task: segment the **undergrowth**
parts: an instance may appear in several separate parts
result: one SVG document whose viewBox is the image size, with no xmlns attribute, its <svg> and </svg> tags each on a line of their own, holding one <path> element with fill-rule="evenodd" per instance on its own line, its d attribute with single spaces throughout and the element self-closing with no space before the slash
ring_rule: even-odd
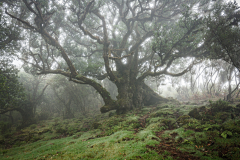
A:
<svg viewBox="0 0 240 160">
<path fill-rule="evenodd" d="M 41 121 L 26 128 L 15 132 L 10 130 L 3 132 L 0 137 L 0 159 L 100 159 L 179 159 L 238 159 L 240 156 L 240 121 L 239 116 L 235 111 L 239 111 L 237 106 L 230 106 L 226 103 L 221 101 L 216 102 L 210 102 L 210 105 L 205 107 L 199 106 L 165 104 L 147 107 L 140 110 L 134 110 L 124 115 L 119 115 L 113 114 L 110 118 L 108 114 L 97 115 L 92 118 L 79 118 L 63 120 L 61 118 L 57 118 L 50 120 Z M 215 108 L 220 104 L 219 111 Z"/>
</svg>

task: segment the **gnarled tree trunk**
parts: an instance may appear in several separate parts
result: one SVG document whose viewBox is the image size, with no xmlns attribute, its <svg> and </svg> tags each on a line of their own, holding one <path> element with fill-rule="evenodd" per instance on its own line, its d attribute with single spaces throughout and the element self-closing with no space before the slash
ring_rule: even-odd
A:
<svg viewBox="0 0 240 160">
<path fill-rule="evenodd" d="M 117 101 L 113 104 L 107 108 L 106 107 L 106 106 L 101 107 L 101 112 L 103 113 L 107 112 L 111 110 L 116 110 L 117 114 L 119 114 L 126 113 L 126 112 L 135 108 L 141 108 L 145 105 L 146 106 L 153 105 L 157 103 L 164 102 L 168 102 L 169 100 L 165 98 L 162 97 L 156 93 L 148 86 L 145 83 L 141 82 L 135 82 L 137 83 L 133 83 L 129 84 L 129 83 L 116 84 L 118 89 L 118 92 Z"/>
<path fill-rule="evenodd" d="M 155 92 L 148 86 L 144 83 L 142 83 L 143 89 L 143 102 L 145 106 L 147 106 L 155 104 L 160 102 L 164 102 L 164 103 L 169 101 L 168 99 L 163 97 L 159 95 Z"/>
</svg>

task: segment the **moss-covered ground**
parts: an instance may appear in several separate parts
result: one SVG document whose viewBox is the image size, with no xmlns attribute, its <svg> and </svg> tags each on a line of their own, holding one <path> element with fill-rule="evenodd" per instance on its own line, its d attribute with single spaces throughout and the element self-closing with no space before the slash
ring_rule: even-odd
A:
<svg viewBox="0 0 240 160">
<path fill-rule="evenodd" d="M 41 121 L 19 131 L 7 132 L 0 136 L 0 159 L 14 159 L 18 160 L 23 159 L 134 159 L 148 159 L 152 160 L 167 159 L 223 159 L 240 159 L 240 105 L 231 105 L 221 100 L 216 102 L 212 102 L 208 105 L 203 106 L 191 105 L 169 104 L 161 104 L 147 107 L 129 112 L 127 114 L 119 115 L 112 113 L 101 114 L 92 116 L 92 118 L 79 118 L 63 120 L 59 117 L 51 120 Z"/>
</svg>

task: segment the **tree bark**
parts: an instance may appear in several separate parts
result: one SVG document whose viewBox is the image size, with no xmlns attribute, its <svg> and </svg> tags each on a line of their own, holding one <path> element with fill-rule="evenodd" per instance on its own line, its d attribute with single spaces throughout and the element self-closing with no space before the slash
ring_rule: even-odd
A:
<svg viewBox="0 0 240 160">
<path fill-rule="evenodd" d="M 135 82 L 137 83 L 131 84 L 117 84 L 118 92 L 117 101 L 115 101 L 115 103 L 110 106 L 104 106 L 100 109 L 102 113 L 105 113 L 111 110 L 116 110 L 117 114 L 121 114 L 126 113 L 126 112 L 135 108 L 141 108 L 145 105 L 146 106 L 154 105 L 155 104 L 165 102 L 163 103 L 170 101 L 167 99 L 162 97 L 156 93 L 148 86 L 144 83 L 143 82 L 139 83 Z"/>
<path fill-rule="evenodd" d="M 67 103 L 64 104 L 65 110 L 65 115 L 64 113 L 63 119 L 70 119 L 74 118 L 74 114 L 72 113 L 71 108 L 72 97 L 70 95 L 69 98 L 67 102 Z"/>
<path fill-rule="evenodd" d="M 153 105 L 161 102 L 162 104 L 162 102 L 165 103 L 169 101 L 167 98 L 162 97 L 156 93 L 148 86 L 144 83 L 143 84 L 143 102 L 145 106 Z"/>
<path fill-rule="evenodd" d="M 36 122 L 34 120 L 33 109 L 32 104 L 30 102 L 26 102 L 28 103 L 25 103 L 23 108 L 16 108 L 15 110 L 19 112 L 21 114 L 22 118 L 22 125 L 17 128 L 17 129 L 21 129 L 30 125 Z"/>
</svg>

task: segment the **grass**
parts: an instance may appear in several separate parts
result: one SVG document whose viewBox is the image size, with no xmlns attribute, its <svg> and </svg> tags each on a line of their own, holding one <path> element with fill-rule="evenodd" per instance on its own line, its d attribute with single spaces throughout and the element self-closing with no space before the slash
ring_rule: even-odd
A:
<svg viewBox="0 0 240 160">
<path fill-rule="evenodd" d="M 192 117 L 186 116 L 190 110 L 196 108 L 196 106 L 179 106 L 167 105 L 162 105 L 144 108 L 140 111 L 135 110 L 123 115 L 114 115 L 109 118 L 107 114 L 97 115 L 93 118 L 85 118 L 62 120 L 59 118 L 39 122 L 24 129 L 19 132 L 7 133 L 0 136 L 0 142 L 3 142 L 0 151 L 0 159 L 14 159 L 18 160 L 29 159 L 103 159 L 109 160 L 116 159 L 166 159 L 175 159 L 182 156 L 196 157 L 204 159 L 238 159 L 240 154 L 240 137 L 239 128 L 240 121 L 238 116 L 235 120 L 228 119 L 209 123 L 205 121 L 195 119 Z"/>
<path fill-rule="evenodd" d="M 95 135 L 94 132 L 90 135 L 88 132 L 84 133 L 81 137 L 77 139 L 73 139 L 73 137 L 68 137 L 60 139 L 45 141 L 40 141 L 33 143 L 27 144 L 23 146 L 17 147 L 11 149 L 2 156 L 1 155 L 1 159 L 63 159 L 125 159 L 133 159 L 140 155 L 144 155 L 143 157 L 151 159 L 158 158 L 158 154 L 154 154 L 147 152 L 146 145 L 153 145 L 159 142 L 150 139 L 155 135 L 146 131 L 142 131 L 135 136 L 132 131 L 119 131 L 109 136 L 93 139 L 87 139 Z"/>
</svg>

